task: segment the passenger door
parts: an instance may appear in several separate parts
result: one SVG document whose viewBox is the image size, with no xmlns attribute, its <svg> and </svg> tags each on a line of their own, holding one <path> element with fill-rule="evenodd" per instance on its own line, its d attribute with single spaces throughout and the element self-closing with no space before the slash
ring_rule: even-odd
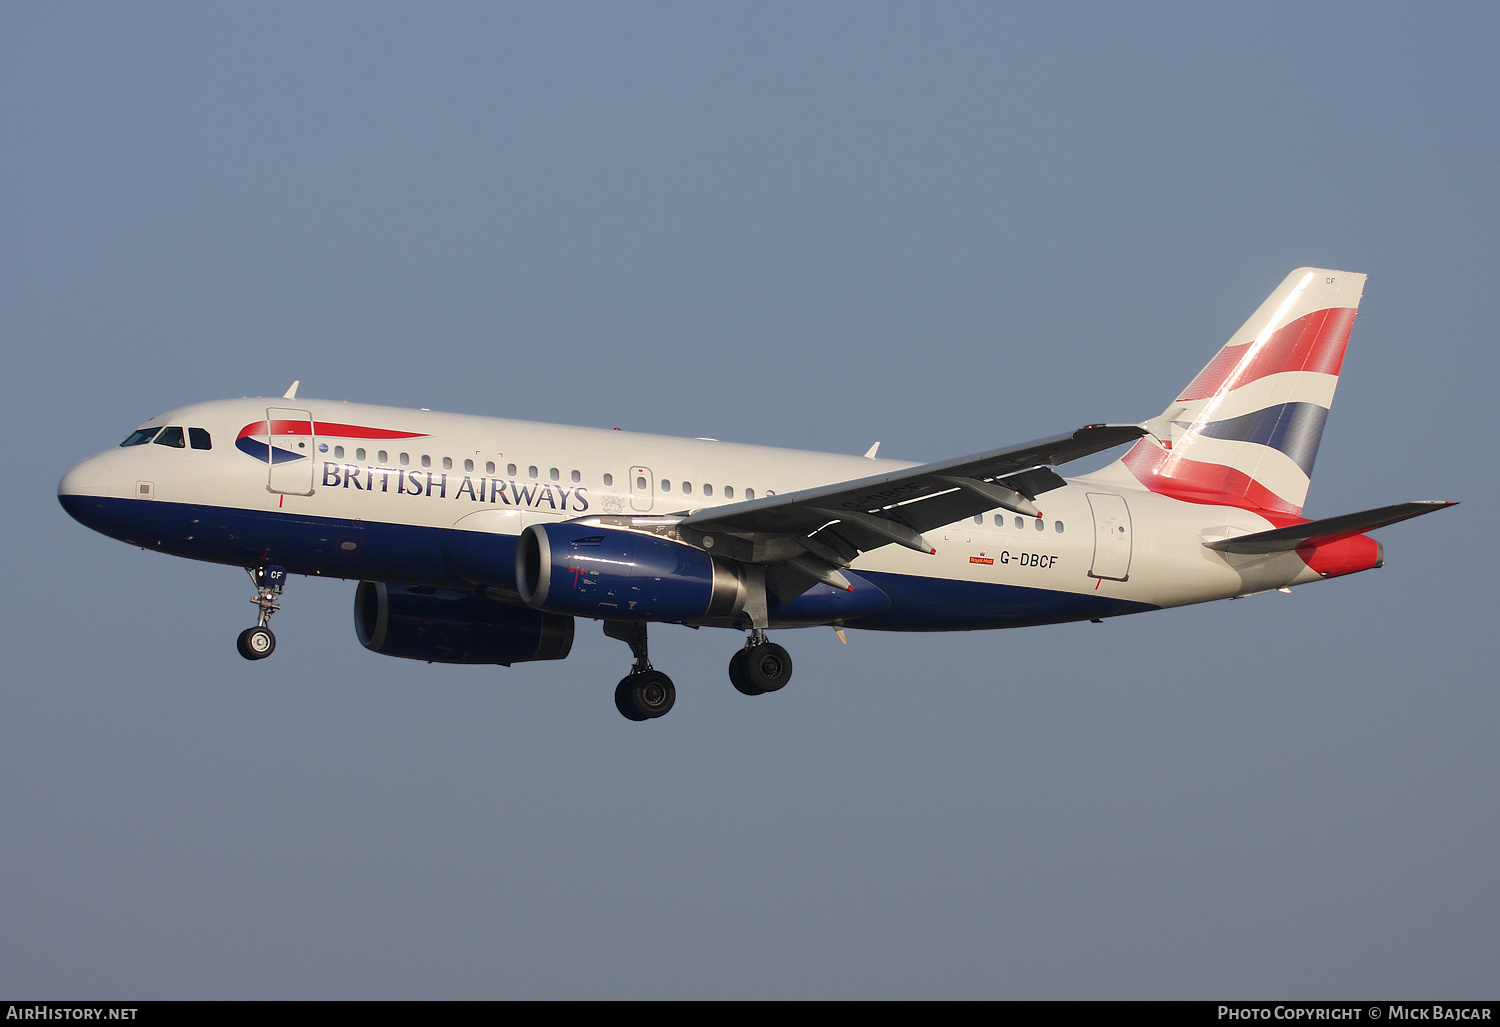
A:
<svg viewBox="0 0 1500 1027">
<path fill-rule="evenodd" d="M 316 458 L 315 431 L 310 411 L 286 408 L 267 408 L 268 488 L 270 492 L 291 495 L 312 495 L 314 490 Z"/>
<path fill-rule="evenodd" d="M 1123 581 L 1127 580 L 1132 556 L 1132 535 L 1130 514 L 1125 499 L 1119 495 L 1088 493 L 1087 498 L 1091 508 L 1095 525 L 1095 544 L 1093 564 L 1089 573 L 1091 577 Z"/>
</svg>

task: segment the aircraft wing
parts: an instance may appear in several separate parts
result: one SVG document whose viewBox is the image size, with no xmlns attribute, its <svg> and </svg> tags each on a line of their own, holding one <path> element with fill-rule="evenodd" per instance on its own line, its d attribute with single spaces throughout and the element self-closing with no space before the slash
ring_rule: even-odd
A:
<svg viewBox="0 0 1500 1027">
<path fill-rule="evenodd" d="M 1032 516 L 1041 515 L 1034 502 L 1039 495 L 1065 484 L 1051 467 L 1135 440 L 1147 432 L 1137 425 L 1088 425 L 1074 432 L 1003 449 L 889 471 L 869 477 L 692 512 L 676 526 L 683 537 L 720 555 L 747 563 L 776 564 L 795 562 L 816 579 L 836 586 L 844 579 L 835 572 L 862 552 L 894 543 L 925 553 L 936 552 L 921 533 L 999 507 Z"/>
<path fill-rule="evenodd" d="M 1205 543 L 1206 547 L 1215 551 L 1242 554 L 1266 554 L 1294 550 L 1305 545 L 1322 545 L 1457 504 L 1449 501 L 1414 501 L 1375 509 L 1332 517 L 1246 535 Z"/>
</svg>

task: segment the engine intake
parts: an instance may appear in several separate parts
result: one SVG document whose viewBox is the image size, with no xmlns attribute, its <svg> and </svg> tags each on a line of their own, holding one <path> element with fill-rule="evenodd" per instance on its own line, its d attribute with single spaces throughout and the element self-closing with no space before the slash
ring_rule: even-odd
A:
<svg viewBox="0 0 1500 1027">
<path fill-rule="evenodd" d="M 354 607 L 356 634 L 363 647 L 383 655 L 431 662 L 508 665 L 525 662 L 562 659 L 568 655 L 574 638 L 574 618 L 507 604 L 471 594 L 447 589 L 416 589 L 408 586 L 362 581 L 356 592 Z"/>
</svg>

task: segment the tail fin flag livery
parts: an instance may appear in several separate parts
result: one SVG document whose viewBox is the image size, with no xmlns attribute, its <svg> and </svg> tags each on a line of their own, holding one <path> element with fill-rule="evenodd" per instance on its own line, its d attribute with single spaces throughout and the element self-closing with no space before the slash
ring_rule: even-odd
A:
<svg viewBox="0 0 1500 1027">
<path fill-rule="evenodd" d="M 792 657 L 766 633 L 811 626 L 889 631 L 955 631 L 1090 621 L 1287 588 L 1383 566 L 1384 550 L 1367 532 L 1452 505 L 1435 501 L 1409 502 L 1313 520 L 1302 517 L 1316 454 L 1366 280 L 1363 274 L 1304 267 L 1290 274 L 1157 419 L 1140 424 L 1095 424 L 1017 445 L 922 464 L 854 454 L 832 454 L 299 398 L 295 381 L 283 396 L 198 403 L 153 417 L 114 447 L 76 464 L 57 486 L 60 505 L 89 529 L 149 550 L 248 570 L 260 615 L 238 638 L 241 656 L 262 661 L 276 649 L 269 624 L 291 573 L 353 580 L 356 638 L 376 654 L 432 663 L 514 664 L 567 658 L 578 621 L 600 621 L 605 636 L 628 644 L 634 664 L 614 690 L 615 709 L 631 722 L 661 718 L 675 704 L 675 684 L 648 659 L 649 624 L 725 628 L 746 633 L 728 665 L 733 688 L 751 697 L 779 691 L 791 679 Z M 1068 480 L 1053 468 L 1127 445 L 1125 455 L 1099 471 Z"/>
<path fill-rule="evenodd" d="M 1232 506 L 1280 517 L 1299 517 L 1304 505 L 1323 426 L 1330 409 L 1366 275 L 1304 267 L 1291 273 L 1159 418 L 1146 424 L 1153 437 L 1139 441 L 1119 463 L 1152 492 L 1189 502 Z"/>
</svg>

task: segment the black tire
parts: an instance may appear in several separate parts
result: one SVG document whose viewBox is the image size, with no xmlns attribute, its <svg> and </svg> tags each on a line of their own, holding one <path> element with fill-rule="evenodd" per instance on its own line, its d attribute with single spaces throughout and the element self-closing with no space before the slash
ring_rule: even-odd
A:
<svg viewBox="0 0 1500 1027">
<path fill-rule="evenodd" d="M 743 694 L 751 696 L 763 694 L 764 690 L 751 682 L 748 677 L 747 666 L 750 650 L 742 648 L 733 655 L 729 664 L 729 677 L 734 687 Z"/>
<path fill-rule="evenodd" d="M 256 626 L 245 630 L 238 636 L 237 643 L 238 652 L 246 659 L 254 661 L 266 658 L 274 652 L 276 642 L 273 634 L 268 628 Z"/>
<path fill-rule="evenodd" d="M 632 675 L 621 680 L 614 691 L 615 704 L 619 713 L 627 719 L 636 722 L 640 722 L 651 718 L 637 710 L 631 697 Z"/>
<path fill-rule="evenodd" d="M 746 673 L 747 682 L 753 687 L 757 687 L 763 692 L 774 692 L 785 686 L 790 680 L 792 673 L 792 661 L 786 650 L 777 644 L 767 642 L 750 648 L 747 652 Z"/>
<path fill-rule="evenodd" d="M 661 672 L 652 670 L 633 675 L 630 696 L 632 702 L 637 710 L 652 719 L 661 717 L 670 711 L 675 703 L 675 686 L 669 677 Z"/>
</svg>

